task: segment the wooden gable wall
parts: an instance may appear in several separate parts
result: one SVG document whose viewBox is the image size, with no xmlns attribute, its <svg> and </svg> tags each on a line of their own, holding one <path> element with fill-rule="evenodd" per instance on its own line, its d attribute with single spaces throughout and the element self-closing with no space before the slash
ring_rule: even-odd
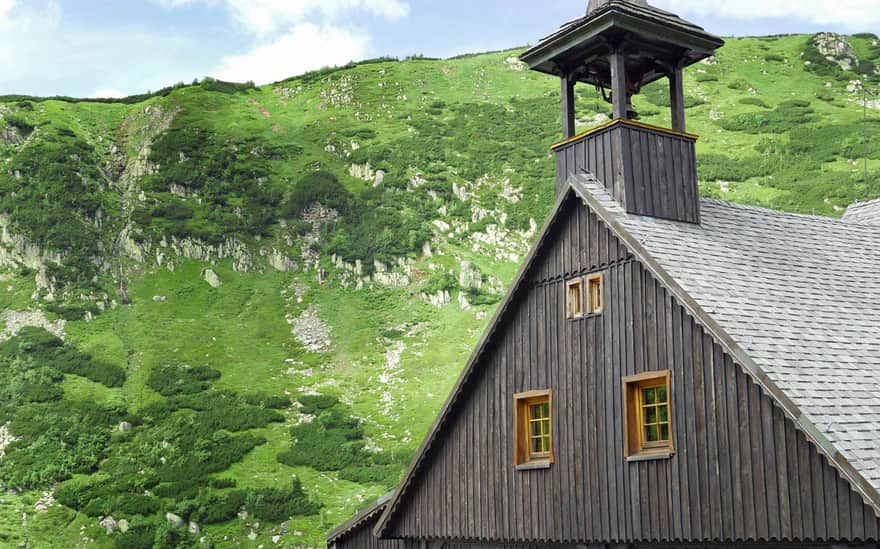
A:
<svg viewBox="0 0 880 549">
<path fill-rule="evenodd" d="M 570 197 L 545 247 L 526 276 L 527 280 L 487 347 L 461 397 L 390 523 L 391 537 L 532 542 L 806 540 L 877 540 L 879 519 L 775 403 L 762 391 L 587 207 Z M 622 415 L 622 378 L 635 373 L 672 369 L 672 399 L 676 455 L 670 459 L 629 463 L 624 459 Z M 513 468 L 513 393 L 550 388 L 554 391 L 553 425 L 555 462 L 549 470 L 518 471 Z M 599 316 L 575 321 L 565 319 L 564 288 L 566 277 L 604 269 L 606 310 Z"/>
</svg>

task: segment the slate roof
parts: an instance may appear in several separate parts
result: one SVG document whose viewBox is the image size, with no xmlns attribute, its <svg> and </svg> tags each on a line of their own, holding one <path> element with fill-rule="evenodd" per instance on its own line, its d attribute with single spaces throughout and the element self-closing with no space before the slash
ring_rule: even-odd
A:
<svg viewBox="0 0 880 549">
<path fill-rule="evenodd" d="M 392 498 L 393 492 L 383 495 L 375 504 L 366 508 L 350 519 L 329 533 L 327 537 L 327 542 L 328 546 L 335 542 L 341 541 L 356 531 L 377 519 L 380 514 L 384 512 L 388 502 Z"/>
<path fill-rule="evenodd" d="M 611 10 L 621 11 L 657 21 L 669 26 L 689 32 L 705 33 L 704 28 L 685 20 L 674 14 L 648 5 L 631 2 L 624 0 L 609 0 L 607 3 L 583 16 L 565 23 L 555 32 L 541 39 L 538 45 L 531 49 L 537 49 L 546 43 L 581 26 Z M 524 56 L 529 55 L 527 51 Z"/>
<path fill-rule="evenodd" d="M 852 478 L 878 509 L 880 486 L 880 227 L 819 217 L 798 215 L 705 199 L 701 201 L 701 225 L 696 225 L 627 214 L 594 177 L 574 176 L 569 183 L 596 212 L 638 241 L 646 253 L 717 323 L 757 367 L 755 373 L 776 395 L 838 467 L 863 478 Z"/>
<path fill-rule="evenodd" d="M 855 203 L 848 208 L 843 218 L 847 222 L 862 224 L 880 225 L 880 199 L 869 201 Z"/>
</svg>

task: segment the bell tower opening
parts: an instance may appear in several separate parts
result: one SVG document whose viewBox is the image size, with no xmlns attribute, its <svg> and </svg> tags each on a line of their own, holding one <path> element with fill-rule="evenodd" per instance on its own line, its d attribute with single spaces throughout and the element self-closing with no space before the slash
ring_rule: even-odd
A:
<svg viewBox="0 0 880 549">
<path fill-rule="evenodd" d="M 686 133 L 683 69 L 711 56 L 724 44 L 723 40 L 673 14 L 650 6 L 646 0 L 590 0 L 585 16 L 570 22 L 520 56 L 531 69 L 558 77 L 561 82 L 562 128 L 563 142 L 556 146 L 559 190 L 571 174 L 589 172 L 600 180 L 628 212 L 695 223 L 699 223 L 699 199 L 696 189 L 695 136 Z M 644 86 L 664 78 L 669 82 L 672 129 L 659 128 L 635 122 L 637 114 L 632 107 L 632 97 L 640 93 Z M 576 136 L 575 86 L 579 83 L 595 86 L 611 104 L 612 122 Z"/>
</svg>

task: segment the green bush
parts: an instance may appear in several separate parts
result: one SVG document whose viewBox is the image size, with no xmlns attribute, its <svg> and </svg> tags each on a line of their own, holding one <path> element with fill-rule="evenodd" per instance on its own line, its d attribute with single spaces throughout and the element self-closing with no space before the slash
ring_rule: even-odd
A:
<svg viewBox="0 0 880 549">
<path fill-rule="evenodd" d="M 247 492 L 246 507 L 257 519 L 276 522 L 284 521 L 296 516 L 308 516 L 317 514 L 322 506 L 318 503 L 312 502 L 305 493 L 299 479 L 294 477 L 290 489 L 266 488 Z"/>
<path fill-rule="evenodd" d="M 768 112 L 749 112 L 721 119 L 717 123 L 724 129 L 730 131 L 737 131 L 749 133 L 783 133 L 804 124 L 808 124 L 816 119 L 809 101 L 797 100 L 790 100 L 782 103 L 773 110 Z"/>
<path fill-rule="evenodd" d="M 758 106 L 767 109 L 771 108 L 766 102 L 759 98 L 755 97 L 743 97 L 738 100 L 740 104 Z"/>
<path fill-rule="evenodd" d="M 351 194 L 332 173 L 319 171 L 308 175 L 298 181 L 290 195 L 287 199 L 284 208 L 284 217 L 295 218 L 315 203 L 319 203 L 325 207 L 337 210 L 341 215 L 345 215 L 350 209 L 353 198 Z"/>
<path fill-rule="evenodd" d="M 718 76 L 714 74 L 706 73 L 698 73 L 694 79 L 698 82 L 715 82 L 719 80 Z"/>
<path fill-rule="evenodd" d="M 198 498 L 198 508 L 191 517 L 195 521 L 201 524 L 216 524 L 226 522 L 235 518 L 245 505 L 247 497 L 247 492 L 242 490 L 237 490 L 233 491 L 220 493 L 205 493 Z"/>
<path fill-rule="evenodd" d="M 339 471 L 339 478 L 360 484 L 377 484 L 390 489 L 399 483 L 402 472 L 401 466 L 397 465 L 382 465 L 375 464 L 364 466 L 349 466 Z"/>
<path fill-rule="evenodd" d="M 747 80 L 741 79 L 736 79 L 728 84 L 727 88 L 734 90 L 742 91 L 746 91 L 751 88 L 751 84 Z"/>
<path fill-rule="evenodd" d="M 698 156 L 697 163 L 699 179 L 705 181 L 716 181 L 720 180 L 741 182 L 756 177 L 766 176 L 772 173 L 767 163 L 758 157 L 744 158 L 737 158 L 714 154 L 704 154 Z"/>
<path fill-rule="evenodd" d="M 786 59 L 782 56 L 777 54 L 769 54 L 765 56 L 765 61 L 770 62 L 785 63 Z"/>
<path fill-rule="evenodd" d="M 210 382 L 220 378 L 221 373 L 217 370 L 206 366 L 163 366 L 152 370 L 147 380 L 147 385 L 155 391 L 164 396 L 169 396 L 183 394 L 192 394 L 207 390 L 210 386 Z"/>
<path fill-rule="evenodd" d="M 331 408 L 339 402 L 339 398 L 329 395 L 319 395 L 300 395 L 296 400 L 300 403 L 302 413 L 314 415 Z"/>
</svg>

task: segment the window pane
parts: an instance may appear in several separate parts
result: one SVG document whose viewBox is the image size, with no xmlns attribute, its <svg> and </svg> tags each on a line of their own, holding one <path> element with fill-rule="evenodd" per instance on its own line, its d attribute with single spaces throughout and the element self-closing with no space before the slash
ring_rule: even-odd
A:
<svg viewBox="0 0 880 549">
<path fill-rule="evenodd" d="M 659 415 L 659 421 L 662 422 L 668 422 L 668 406 L 664 405 L 665 406 L 660 406 L 658 407 Z"/>
<path fill-rule="evenodd" d="M 669 433 L 669 425 L 667 424 L 662 424 L 660 427 L 660 434 L 661 440 L 666 441 L 670 440 Z"/>
<path fill-rule="evenodd" d="M 649 407 L 645 409 L 645 424 L 653 424 L 657 423 L 657 407 Z"/>
<path fill-rule="evenodd" d="M 656 392 L 654 388 L 650 388 L 643 391 L 644 404 L 652 404 L 656 403 Z"/>
<path fill-rule="evenodd" d="M 546 436 L 542 438 L 543 450 L 543 452 L 549 453 L 550 451 L 550 436 Z"/>
<path fill-rule="evenodd" d="M 540 436 L 541 434 L 541 426 L 540 422 L 532 422 L 531 425 L 531 435 L 534 436 Z"/>
<path fill-rule="evenodd" d="M 658 425 L 651 425 L 646 427 L 646 442 L 657 442 L 661 439 L 659 439 Z"/>
<path fill-rule="evenodd" d="M 542 439 L 540 438 L 533 438 L 532 441 L 532 452 L 535 453 L 541 453 L 542 451 L 541 446 L 542 448 Z"/>
<path fill-rule="evenodd" d="M 662 386 L 657 388 L 657 402 L 662 403 L 668 402 L 667 401 L 667 388 L 664 386 Z"/>
</svg>

